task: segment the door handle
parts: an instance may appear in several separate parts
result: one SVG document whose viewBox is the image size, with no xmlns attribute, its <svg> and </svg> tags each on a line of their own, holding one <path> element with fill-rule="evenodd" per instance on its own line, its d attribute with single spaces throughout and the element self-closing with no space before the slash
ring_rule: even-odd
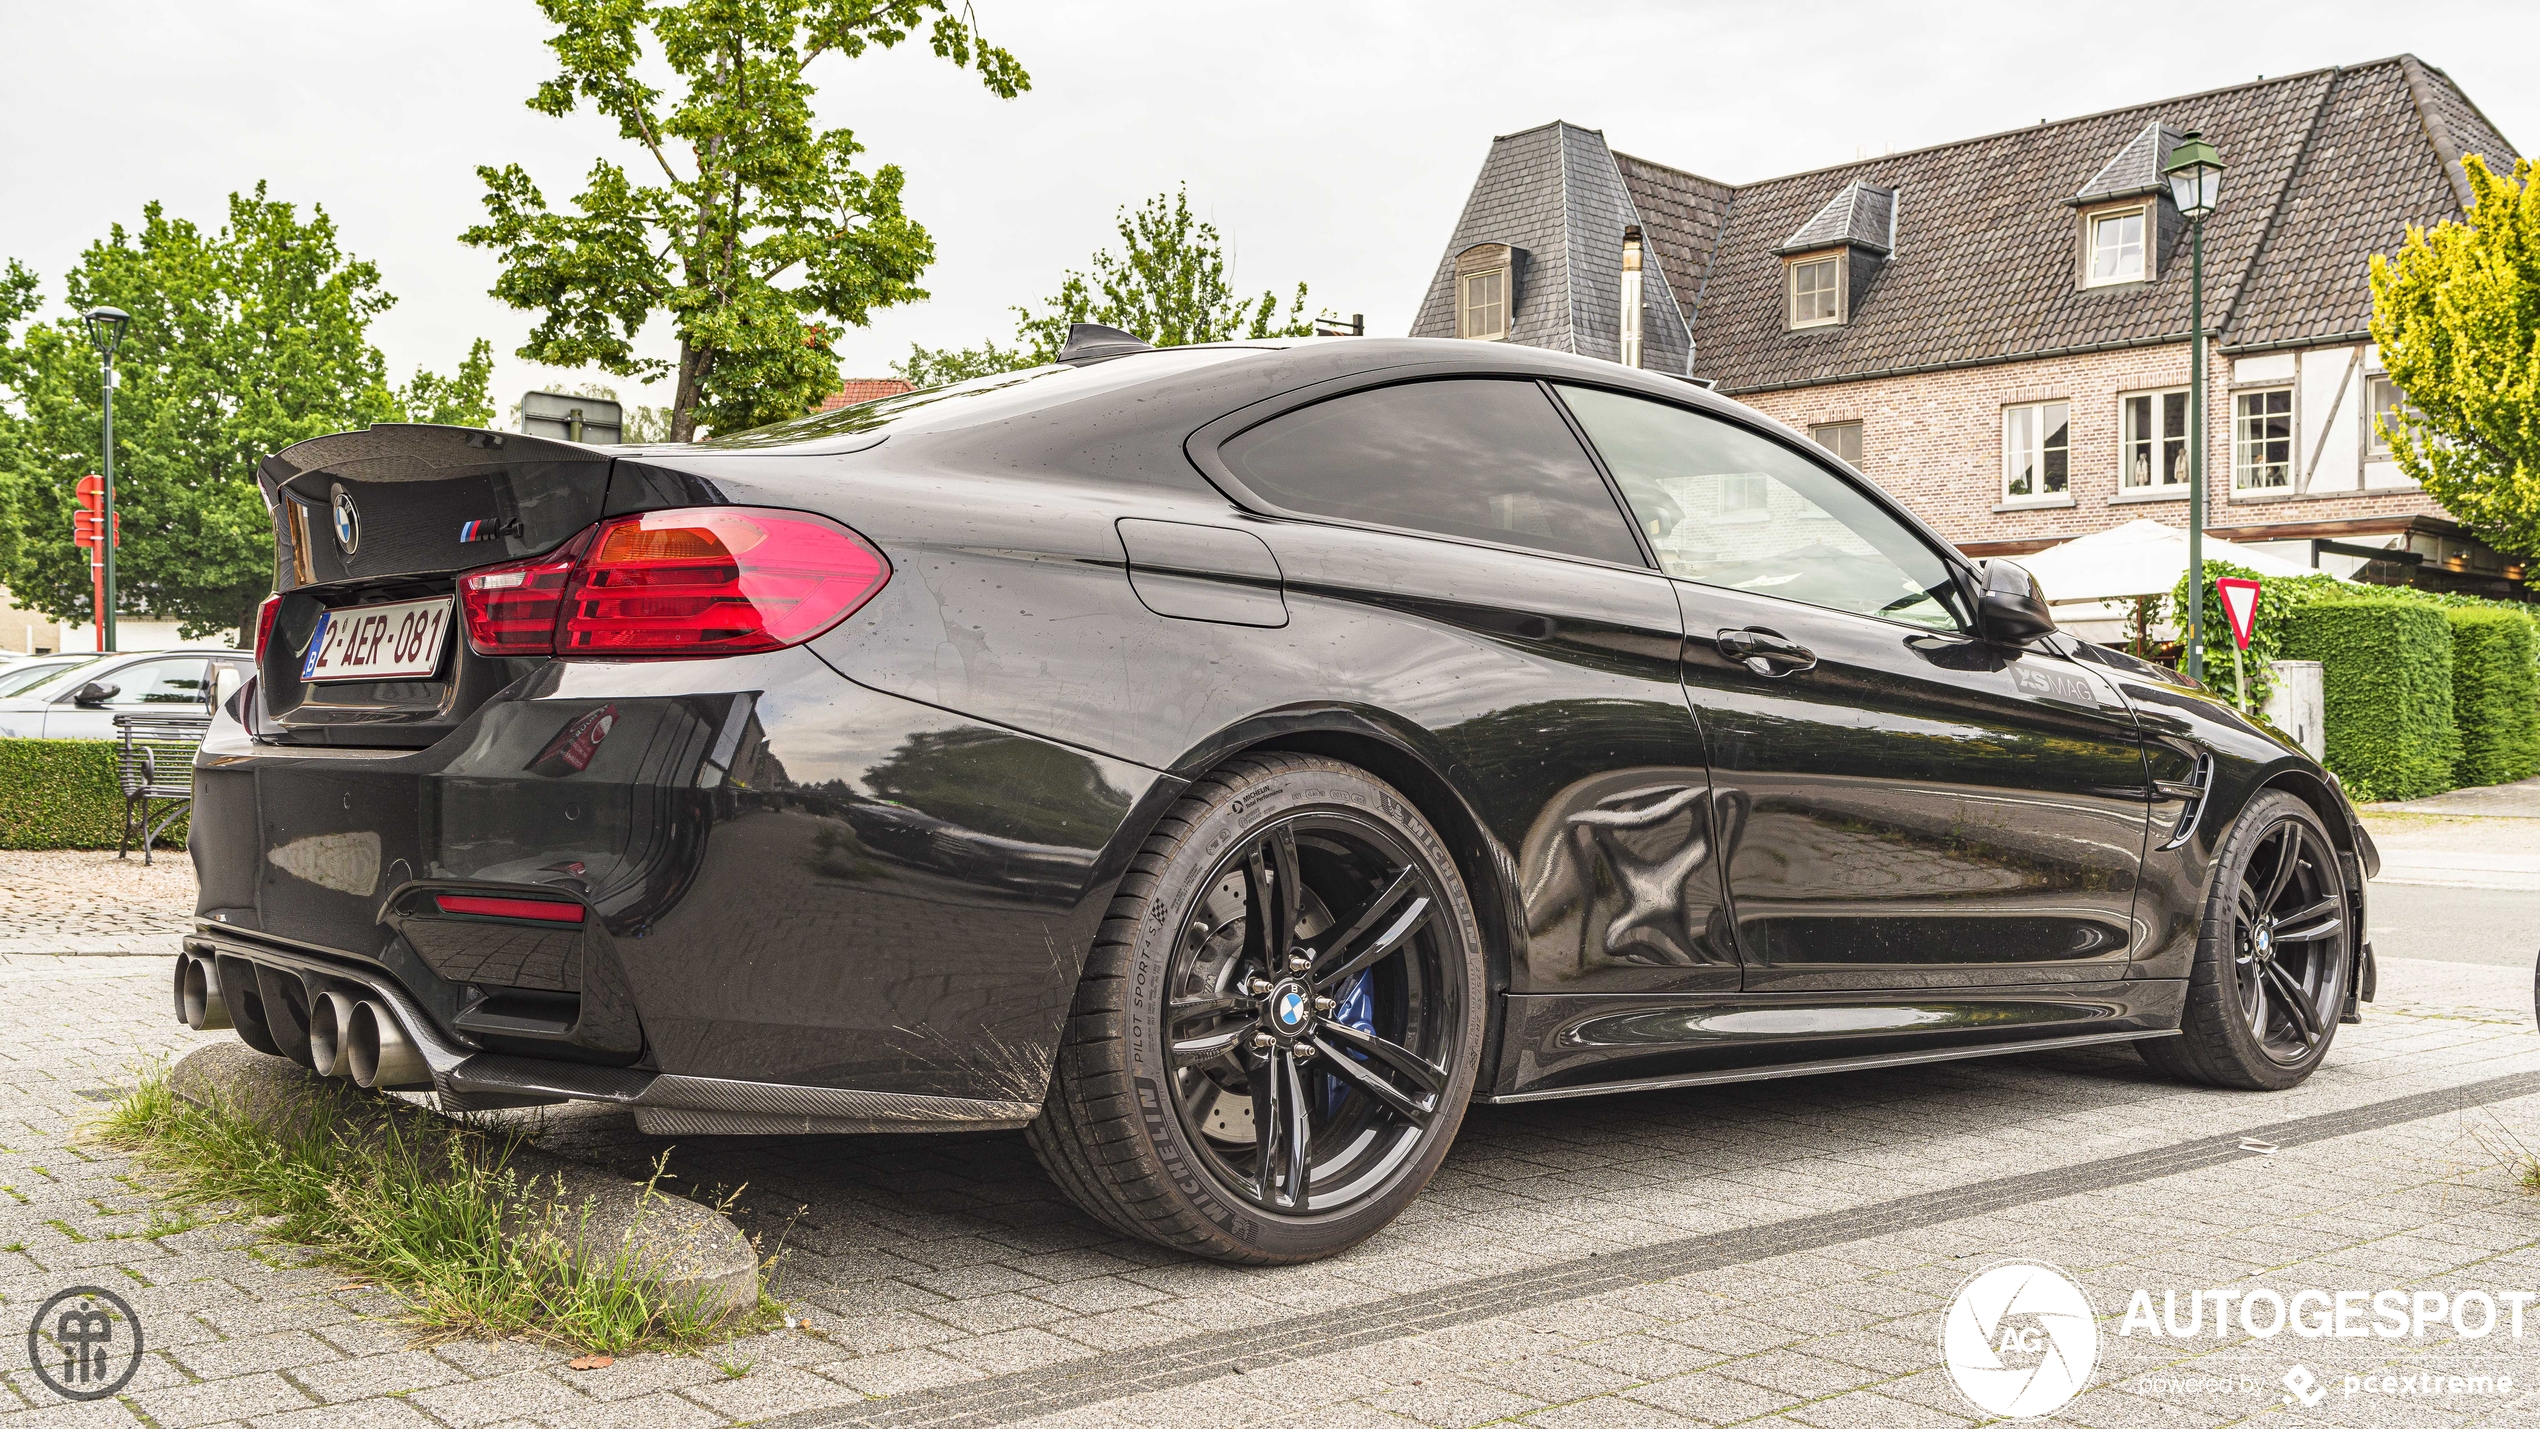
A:
<svg viewBox="0 0 2540 1429">
<path fill-rule="evenodd" d="M 1723 653 L 1759 676 L 1778 677 L 1811 668 L 1818 662 L 1812 651 L 1769 630 L 1748 628 L 1718 631 L 1716 642 Z"/>
</svg>

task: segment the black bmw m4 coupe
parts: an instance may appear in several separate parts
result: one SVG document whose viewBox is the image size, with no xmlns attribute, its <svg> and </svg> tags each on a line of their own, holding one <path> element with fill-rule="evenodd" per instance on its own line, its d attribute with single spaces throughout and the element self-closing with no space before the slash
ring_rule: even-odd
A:
<svg viewBox="0 0 2540 1429">
<path fill-rule="evenodd" d="M 2283 1089 L 2308 1076 L 2373 987 L 2362 900 L 2378 856 L 2334 779 L 2291 743 L 2175 674 L 2066 636 L 2017 565 L 1969 561 L 1876 486 L 1786 428 L 1684 381 L 1505 343 L 1340 339 L 1162 349 L 1080 328 L 1060 362 L 684 446 L 591 447 L 491 431 L 396 425 L 308 440 L 261 464 L 279 550 L 252 681 L 225 704 L 199 757 L 192 840 L 201 904 L 174 973 L 179 1016 L 320 1071 L 477 1110 L 577 1099 L 623 1104 L 646 1131 L 676 1136 L 1020 1129 L 1061 1188 L 1118 1231 L 1233 1262 L 1328 1256 L 1385 1226 L 1440 1165 L 1468 1107 L 2130 1041 L 2160 1071 L 2227 1088 Z"/>
</svg>

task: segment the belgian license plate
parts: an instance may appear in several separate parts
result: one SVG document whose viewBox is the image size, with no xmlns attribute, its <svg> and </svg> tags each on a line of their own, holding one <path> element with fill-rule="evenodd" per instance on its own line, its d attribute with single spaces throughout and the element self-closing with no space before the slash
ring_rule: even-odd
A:
<svg viewBox="0 0 2540 1429">
<path fill-rule="evenodd" d="M 448 638 L 453 604 L 448 597 L 323 611 L 300 670 L 302 680 L 311 682 L 430 678 L 439 667 Z"/>
</svg>

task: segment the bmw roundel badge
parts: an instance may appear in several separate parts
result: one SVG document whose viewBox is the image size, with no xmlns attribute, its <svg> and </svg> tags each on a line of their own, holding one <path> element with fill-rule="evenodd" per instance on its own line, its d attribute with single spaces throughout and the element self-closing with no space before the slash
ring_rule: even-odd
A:
<svg viewBox="0 0 2540 1429">
<path fill-rule="evenodd" d="M 333 485 L 331 502 L 333 535 L 343 555 L 350 556 L 357 550 L 360 535 L 358 509 L 351 494 L 340 483 Z"/>
<path fill-rule="evenodd" d="M 1283 1029 L 1292 1031 L 1302 1026 L 1306 1017 L 1306 997 L 1302 989 L 1292 985 L 1283 990 L 1276 1003 L 1275 1018 Z"/>
</svg>

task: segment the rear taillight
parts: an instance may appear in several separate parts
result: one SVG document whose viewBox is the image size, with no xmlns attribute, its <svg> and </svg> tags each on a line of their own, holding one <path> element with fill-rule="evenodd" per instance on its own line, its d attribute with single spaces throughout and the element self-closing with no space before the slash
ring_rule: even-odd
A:
<svg viewBox="0 0 2540 1429">
<path fill-rule="evenodd" d="M 709 656 L 772 650 L 813 638 L 845 619 L 883 587 L 891 575 L 888 562 L 856 533 L 820 515 L 758 508 L 710 507 L 651 512 L 608 520 L 548 555 L 471 571 L 458 579 L 471 648 L 483 655 L 632 658 Z"/>
<path fill-rule="evenodd" d="M 837 624 L 880 590 L 891 574 L 886 560 L 857 534 L 819 515 L 755 508 L 709 507 L 645 513 L 604 522 L 566 588 L 564 618 L 557 631 L 557 654 L 568 656 L 704 656 L 772 650 L 810 639 Z"/>
<path fill-rule="evenodd" d="M 262 601 L 258 614 L 253 649 L 260 669 L 262 654 L 268 642 L 282 598 L 279 592 L 269 595 Z"/>
<path fill-rule="evenodd" d="M 476 654 L 492 656 L 532 656 L 553 654 L 562 598 L 580 555 L 588 546 L 588 532 L 545 556 L 478 569 L 461 575 L 458 584 L 469 641 Z"/>
</svg>

